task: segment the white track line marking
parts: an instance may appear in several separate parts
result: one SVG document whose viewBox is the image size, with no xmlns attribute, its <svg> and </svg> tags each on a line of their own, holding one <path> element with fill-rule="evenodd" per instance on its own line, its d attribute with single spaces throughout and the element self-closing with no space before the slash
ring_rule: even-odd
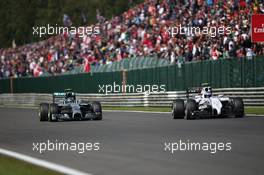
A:
<svg viewBox="0 0 264 175">
<path fill-rule="evenodd" d="M 29 156 L 19 153 L 4 149 L 0 148 L 0 154 L 1 154 L 18 159 L 35 165 L 49 169 L 60 173 L 72 175 L 93 175 L 88 173 L 83 172 L 70 168 L 69 168 L 65 166 L 53 163 L 43 160 Z"/>
</svg>

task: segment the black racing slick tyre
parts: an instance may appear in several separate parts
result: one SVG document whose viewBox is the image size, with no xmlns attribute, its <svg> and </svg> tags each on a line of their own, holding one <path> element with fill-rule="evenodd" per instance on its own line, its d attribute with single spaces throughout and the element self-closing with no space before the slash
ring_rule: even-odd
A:
<svg viewBox="0 0 264 175">
<path fill-rule="evenodd" d="M 94 112 L 96 117 L 95 116 L 94 120 L 102 120 L 102 108 L 100 102 L 93 102 L 91 103 L 93 111 Z"/>
<path fill-rule="evenodd" d="M 196 117 L 197 116 L 193 115 L 193 112 L 197 110 L 197 106 L 196 101 L 192 99 L 188 99 L 186 103 L 185 114 L 185 119 L 189 120 L 191 119 L 195 119 Z"/>
<path fill-rule="evenodd" d="M 57 104 L 54 103 L 50 104 L 49 109 L 48 121 L 53 122 L 55 122 L 59 120 L 57 118 L 55 119 L 52 118 L 53 113 L 54 114 L 58 114 L 59 112 L 59 108 Z"/>
<path fill-rule="evenodd" d="M 48 121 L 48 116 L 49 108 L 49 104 L 47 103 L 42 103 L 41 105 L 40 103 L 39 110 L 39 117 L 40 121 Z"/>
<path fill-rule="evenodd" d="M 184 107 L 184 100 L 180 99 L 176 99 L 178 100 L 174 100 L 172 104 L 172 115 L 173 119 L 183 119 L 184 117 L 185 110 Z"/>
<path fill-rule="evenodd" d="M 236 118 L 240 118 L 244 117 L 244 104 L 242 98 L 233 98 L 233 112 Z"/>
</svg>

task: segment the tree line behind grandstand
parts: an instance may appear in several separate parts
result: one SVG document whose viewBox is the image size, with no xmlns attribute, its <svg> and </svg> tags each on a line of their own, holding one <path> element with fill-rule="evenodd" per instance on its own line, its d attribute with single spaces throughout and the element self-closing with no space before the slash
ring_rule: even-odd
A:
<svg viewBox="0 0 264 175">
<path fill-rule="evenodd" d="M 97 22 L 97 14 L 101 16 L 101 17 L 110 18 L 113 16 L 121 14 L 121 13 L 137 3 L 142 2 L 142 0 L 132 0 L 127 1 L 119 0 L 114 0 L 110 1 L 106 0 L 102 0 L 98 1 L 94 0 L 77 0 L 79 1 L 71 0 L 67 1 L 63 0 L 23 0 L 19 1 L 13 0 L 2 0 L 0 3 L 0 14 L 1 18 L 0 23 L 0 48 L 7 48 L 12 47 L 12 41 L 14 41 L 18 46 L 42 40 L 44 39 L 32 35 L 32 27 L 37 26 L 56 25 L 63 26 L 63 19 L 65 14 L 67 15 L 74 26 L 85 26 Z M 46 38 L 50 36 L 46 36 Z"/>
</svg>

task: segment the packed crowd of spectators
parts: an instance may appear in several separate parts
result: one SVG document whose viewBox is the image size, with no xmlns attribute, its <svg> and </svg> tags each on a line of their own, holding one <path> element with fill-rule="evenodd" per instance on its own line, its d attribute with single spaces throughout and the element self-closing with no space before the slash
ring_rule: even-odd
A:
<svg viewBox="0 0 264 175">
<path fill-rule="evenodd" d="M 0 78 L 11 77 L 36 76 L 40 76 L 46 73 L 52 75 L 60 74 L 71 70 L 80 66 L 84 66 L 84 71 L 89 73 L 91 64 L 96 66 L 122 60 L 122 59 L 140 56 L 156 56 L 160 59 L 166 59 L 174 64 L 190 61 L 213 59 L 231 58 L 235 59 L 247 57 L 251 58 L 258 55 L 264 55 L 264 44 L 259 44 L 251 43 L 250 30 L 251 14 L 264 14 L 263 0 L 230 0 L 226 1 L 222 0 L 146 0 L 145 2 L 134 7 L 125 12 L 121 15 L 108 20 L 98 14 L 98 23 L 94 25 L 100 28 L 100 35 L 87 35 L 84 37 L 67 33 L 51 37 L 43 41 L 14 48 L 0 49 Z M 172 36 L 167 29 L 173 26 L 179 25 L 188 27 L 195 26 L 201 28 L 205 26 L 223 27 L 231 27 L 231 33 L 213 37 L 209 35 L 197 34 L 176 35 Z"/>
</svg>

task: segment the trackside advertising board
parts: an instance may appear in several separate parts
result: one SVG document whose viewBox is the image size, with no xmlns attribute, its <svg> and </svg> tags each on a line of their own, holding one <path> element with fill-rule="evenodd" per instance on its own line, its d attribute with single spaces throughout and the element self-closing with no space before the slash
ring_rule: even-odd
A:
<svg viewBox="0 0 264 175">
<path fill-rule="evenodd" d="M 252 38 L 252 42 L 264 42 L 264 15 L 256 14 L 257 15 L 252 15 L 252 22 L 251 20 L 252 26 L 251 24 L 252 28 L 251 32 Z"/>
</svg>

